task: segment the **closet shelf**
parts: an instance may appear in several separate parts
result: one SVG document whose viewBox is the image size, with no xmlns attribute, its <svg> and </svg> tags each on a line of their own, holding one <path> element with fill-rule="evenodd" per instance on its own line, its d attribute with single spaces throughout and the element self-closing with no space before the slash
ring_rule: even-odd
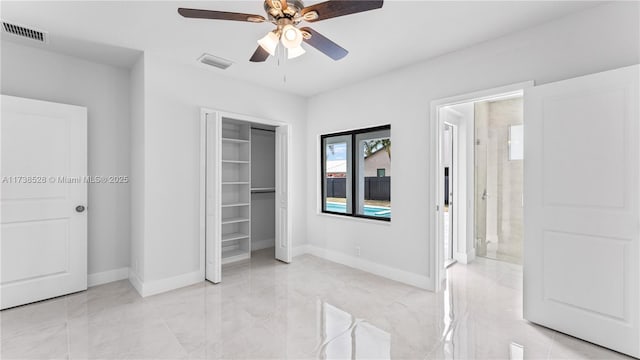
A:
<svg viewBox="0 0 640 360">
<path fill-rule="evenodd" d="M 238 233 L 231 233 L 229 234 L 223 234 L 222 237 L 222 242 L 235 241 L 235 240 L 248 239 L 249 237 L 249 235 L 248 234 Z"/>
<path fill-rule="evenodd" d="M 259 187 L 257 188 L 251 188 L 251 192 L 254 193 L 266 193 L 275 192 L 275 187 Z"/>
<path fill-rule="evenodd" d="M 235 207 L 248 206 L 251 204 L 249 203 L 230 203 L 228 204 L 223 204 L 220 206 L 224 208 L 227 207 Z"/>
<path fill-rule="evenodd" d="M 246 160 L 222 160 L 222 163 L 239 164 L 249 164 L 250 162 Z"/>
<path fill-rule="evenodd" d="M 249 222 L 250 220 L 249 218 L 239 217 L 236 217 L 232 218 L 222 219 L 222 224 L 231 224 L 245 222 Z"/>
<path fill-rule="evenodd" d="M 228 182 L 222 182 L 222 185 L 248 185 L 249 183 L 250 182 L 242 181 L 230 181 Z"/>
<path fill-rule="evenodd" d="M 250 252 L 246 250 L 238 249 L 233 249 L 235 250 L 222 251 L 222 264 L 225 264 L 241 260 L 249 259 L 250 257 Z"/>
<path fill-rule="evenodd" d="M 224 142 L 239 143 L 248 143 L 251 141 L 249 140 L 242 139 L 230 138 L 222 138 L 223 143 Z"/>
</svg>

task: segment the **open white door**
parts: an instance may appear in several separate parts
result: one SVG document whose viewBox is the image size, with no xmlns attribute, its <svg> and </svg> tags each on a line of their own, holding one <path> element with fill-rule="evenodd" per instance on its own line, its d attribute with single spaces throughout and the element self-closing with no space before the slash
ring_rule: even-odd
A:
<svg viewBox="0 0 640 360">
<path fill-rule="evenodd" d="M 1 120 L 2 182 L 1 256 L 2 266 L 0 291 L 2 309 L 37 301 L 87 289 L 87 185 L 84 178 L 87 174 L 87 110 L 83 107 L 20 98 L 3 95 Z"/>
<path fill-rule="evenodd" d="M 291 247 L 289 243 L 291 239 L 291 225 L 288 220 L 288 183 L 289 185 L 288 170 L 288 138 L 288 126 L 283 125 L 276 128 L 276 197 L 275 201 L 276 205 L 276 214 L 275 218 L 276 222 L 275 253 L 276 259 L 287 263 L 291 262 Z"/>
<path fill-rule="evenodd" d="M 205 186 L 206 199 L 205 206 L 205 258 L 206 264 L 205 269 L 205 275 L 206 279 L 214 283 L 219 283 L 221 280 L 222 253 L 221 252 L 221 185 L 218 172 L 221 170 L 221 122 L 217 118 L 219 113 L 206 113 L 204 128 L 206 133 L 205 145 L 206 143 Z"/>
<path fill-rule="evenodd" d="M 639 93 L 639 69 L 638 65 L 535 87 L 525 91 L 524 219 L 525 223 L 524 256 L 524 317 L 533 322 L 635 357 L 640 357 L 640 248 L 639 244 L 640 222 L 639 204 L 640 200 Z"/>
</svg>

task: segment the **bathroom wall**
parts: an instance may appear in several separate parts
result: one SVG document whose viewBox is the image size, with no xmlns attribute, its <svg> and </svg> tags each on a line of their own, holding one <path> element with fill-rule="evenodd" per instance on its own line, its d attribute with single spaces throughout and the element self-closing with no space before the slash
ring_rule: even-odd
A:
<svg viewBox="0 0 640 360">
<path fill-rule="evenodd" d="M 523 190 L 523 160 L 509 160 L 509 131 L 511 126 L 523 124 L 522 96 L 504 100 L 479 102 L 475 104 L 476 136 L 476 235 L 478 239 L 477 255 L 520 264 L 522 262 L 523 214 L 522 198 Z M 482 198 L 486 189 L 486 199 Z"/>
</svg>

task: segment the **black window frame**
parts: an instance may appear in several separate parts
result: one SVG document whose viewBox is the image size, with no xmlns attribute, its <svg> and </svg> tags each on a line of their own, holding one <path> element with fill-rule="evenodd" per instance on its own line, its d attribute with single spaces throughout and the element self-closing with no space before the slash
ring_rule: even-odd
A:
<svg viewBox="0 0 640 360">
<path fill-rule="evenodd" d="M 327 134 L 320 135 L 321 159 L 321 169 L 320 173 L 321 189 L 321 212 L 327 214 L 366 219 L 390 222 L 391 218 L 371 216 L 357 213 L 352 205 L 351 214 L 331 211 L 326 210 L 325 184 L 326 170 L 326 146 L 324 146 L 326 138 L 341 136 L 351 136 L 351 162 L 354 169 L 351 173 L 351 188 L 352 204 L 355 203 L 356 186 L 357 182 L 355 177 L 356 172 L 355 167 L 357 163 L 357 153 L 356 135 L 364 133 L 386 130 L 391 131 L 391 124 L 385 125 Z"/>
</svg>

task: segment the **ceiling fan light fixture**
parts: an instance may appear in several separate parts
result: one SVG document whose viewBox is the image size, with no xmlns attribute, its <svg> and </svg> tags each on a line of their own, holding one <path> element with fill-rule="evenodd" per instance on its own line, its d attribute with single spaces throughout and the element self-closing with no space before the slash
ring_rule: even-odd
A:
<svg viewBox="0 0 640 360">
<path fill-rule="evenodd" d="M 306 52 L 302 47 L 303 46 L 298 46 L 298 47 L 287 49 L 288 57 L 288 59 L 291 59 L 296 58 L 302 55 Z"/>
<path fill-rule="evenodd" d="M 278 35 L 273 32 L 269 32 L 269 33 L 259 40 L 257 42 L 260 46 L 272 56 L 276 55 L 275 54 L 275 51 L 278 45 L 279 39 Z"/>
<path fill-rule="evenodd" d="M 303 39 L 302 34 L 299 29 L 289 24 L 284 26 L 282 30 L 281 43 L 288 49 L 290 49 L 299 47 Z"/>
</svg>

